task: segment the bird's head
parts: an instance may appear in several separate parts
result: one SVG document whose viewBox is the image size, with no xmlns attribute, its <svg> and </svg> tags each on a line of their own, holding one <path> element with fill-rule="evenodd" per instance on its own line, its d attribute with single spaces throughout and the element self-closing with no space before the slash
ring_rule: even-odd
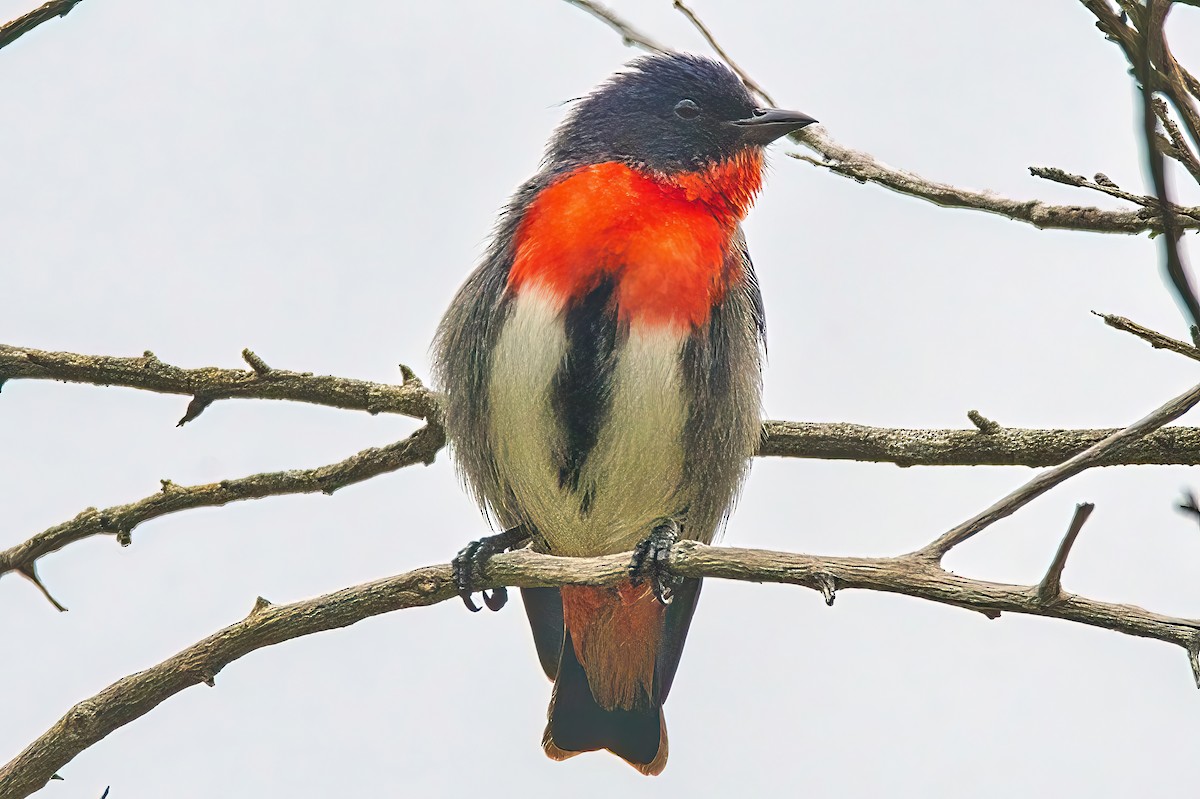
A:
<svg viewBox="0 0 1200 799">
<path fill-rule="evenodd" d="M 562 166 L 617 161 L 639 169 L 668 176 L 708 169 L 751 152 L 757 154 L 764 146 L 778 138 L 817 121 L 802 113 L 759 107 L 737 75 L 721 63 L 693 54 L 670 53 L 639 57 L 577 102 L 552 139 L 547 154 L 549 164 Z"/>
</svg>

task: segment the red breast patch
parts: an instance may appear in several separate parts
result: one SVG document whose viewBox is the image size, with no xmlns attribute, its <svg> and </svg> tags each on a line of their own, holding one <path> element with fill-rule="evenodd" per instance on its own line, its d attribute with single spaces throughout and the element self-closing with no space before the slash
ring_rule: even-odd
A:
<svg viewBox="0 0 1200 799">
<path fill-rule="evenodd" d="M 727 257 L 738 222 L 743 218 L 761 185 L 762 155 L 750 150 L 742 155 L 700 171 L 669 176 L 651 176 L 616 162 L 580 167 L 544 189 L 531 203 L 517 233 L 517 251 L 508 281 L 513 291 L 535 282 L 565 303 L 590 291 L 604 276 L 617 278 L 616 298 L 622 321 L 686 327 L 703 325 L 731 283 L 742 275 L 739 261 Z"/>
</svg>

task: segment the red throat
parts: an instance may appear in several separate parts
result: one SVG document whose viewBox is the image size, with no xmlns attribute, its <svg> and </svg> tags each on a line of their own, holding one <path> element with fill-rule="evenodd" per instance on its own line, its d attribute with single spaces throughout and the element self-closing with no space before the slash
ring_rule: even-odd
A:
<svg viewBox="0 0 1200 799">
<path fill-rule="evenodd" d="M 730 159 L 696 171 L 671 175 L 651 175 L 616 162 L 584 166 L 556 180 L 532 201 L 517 232 L 517 250 L 508 283 L 514 292 L 536 285 L 563 304 L 583 296 L 603 280 L 614 280 L 622 321 L 684 327 L 702 325 L 742 269 L 739 259 L 728 257 L 738 223 L 744 217 L 762 184 L 762 153 L 750 149 Z"/>
</svg>

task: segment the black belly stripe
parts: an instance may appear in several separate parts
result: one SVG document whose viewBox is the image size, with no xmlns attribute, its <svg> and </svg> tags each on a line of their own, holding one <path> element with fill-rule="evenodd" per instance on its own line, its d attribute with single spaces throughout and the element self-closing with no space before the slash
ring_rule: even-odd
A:
<svg viewBox="0 0 1200 799">
<path fill-rule="evenodd" d="M 596 443 L 611 403 L 610 387 L 615 364 L 617 321 L 614 293 L 615 283 L 612 279 L 604 279 L 581 299 L 568 308 L 564 320 L 567 345 L 564 361 L 555 379 L 551 399 L 552 407 L 562 427 L 562 450 L 560 454 L 559 477 L 560 487 L 578 491 L 581 470 Z M 585 496 L 586 504 L 590 506 L 592 497 Z"/>
</svg>

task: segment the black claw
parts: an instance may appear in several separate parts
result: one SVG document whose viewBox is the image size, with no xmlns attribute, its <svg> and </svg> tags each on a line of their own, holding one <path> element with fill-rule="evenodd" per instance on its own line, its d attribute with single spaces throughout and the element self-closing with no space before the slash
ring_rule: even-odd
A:
<svg viewBox="0 0 1200 799">
<path fill-rule="evenodd" d="M 678 522 L 672 519 L 667 519 L 655 526 L 648 537 L 636 545 L 630 566 L 630 573 L 633 584 L 638 586 L 644 579 L 649 578 L 656 598 L 664 605 L 670 604 L 675 588 L 682 582 L 682 578 L 672 575 L 669 570 L 669 559 L 672 546 L 678 541 L 680 529 Z"/>
<path fill-rule="evenodd" d="M 487 591 L 480 592 L 485 605 L 492 611 L 497 611 L 504 607 L 508 599 L 508 593 L 506 587 L 498 587 L 489 594 Z"/>
<path fill-rule="evenodd" d="M 523 526 L 518 526 L 499 534 L 472 541 L 457 554 L 451 562 L 454 582 L 460 597 L 469 611 L 476 612 L 482 609 L 472 599 L 475 583 L 482 573 L 482 567 L 492 556 L 503 552 L 525 542 L 530 537 Z M 492 611 L 498 611 L 506 604 L 508 596 L 506 588 L 498 587 L 491 592 L 481 591 L 484 604 Z"/>
</svg>

